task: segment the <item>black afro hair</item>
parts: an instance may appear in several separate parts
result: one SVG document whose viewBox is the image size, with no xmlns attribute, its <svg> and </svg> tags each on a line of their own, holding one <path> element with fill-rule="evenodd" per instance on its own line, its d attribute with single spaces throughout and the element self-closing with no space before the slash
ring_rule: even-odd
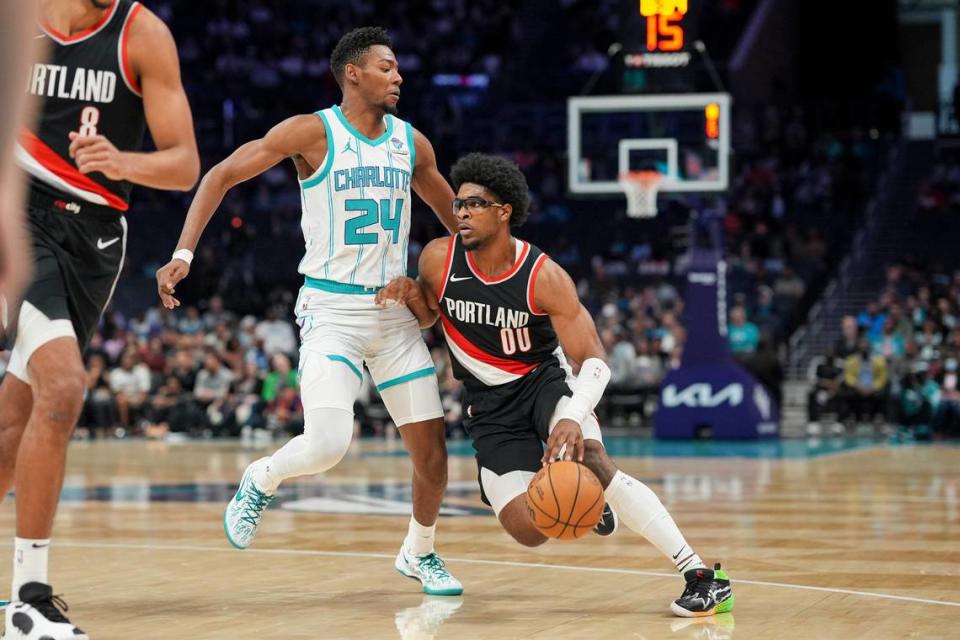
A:
<svg viewBox="0 0 960 640">
<path fill-rule="evenodd" d="M 343 35 L 336 45 L 332 53 L 330 62 L 333 73 L 339 85 L 343 86 L 343 76 L 346 64 L 359 65 L 362 57 L 375 45 L 383 45 L 392 49 L 393 45 L 388 33 L 383 27 L 359 27 Z"/>
<path fill-rule="evenodd" d="M 526 222 L 529 212 L 529 192 L 526 178 L 515 163 L 503 157 L 479 153 L 470 153 L 460 158 L 454 165 L 451 171 L 451 177 L 455 192 L 465 183 L 472 183 L 483 187 L 497 197 L 501 202 L 512 205 L 510 224 L 512 228 L 519 228 Z"/>
</svg>

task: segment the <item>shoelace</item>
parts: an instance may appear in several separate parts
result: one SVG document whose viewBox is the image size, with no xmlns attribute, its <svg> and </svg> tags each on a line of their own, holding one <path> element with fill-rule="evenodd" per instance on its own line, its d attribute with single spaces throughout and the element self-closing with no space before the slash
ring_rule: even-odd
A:
<svg viewBox="0 0 960 640">
<path fill-rule="evenodd" d="M 441 558 L 436 553 L 432 553 L 420 559 L 420 565 L 428 571 L 433 577 L 440 578 L 447 578 L 449 575 Z"/>
<path fill-rule="evenodd" d="M 251 485 L 248 490 L 248 494 L 252 494 L 252 499 L 247 494 L 244 499 L 245 506 L 243 509 L 243 514 L 240 519 L 246 522 L 252 526 L 256 526 L 266 506 L 272 501 L 274 496 L 267 495 Z"/>
<path fill-rule="evenodd" d="M 46 618 L 52 622 L 59 623 L 71 623 L 60 611 L 66 612 L 70 609 L 60 595 L 54 595 L 46 599 L 33 601 L 27 603 L 42 614 Z"/>
<path fill-rule="evenodd" d="M 686 598 L 694 595 L 698 596 L 706 602 L 710 597 L 710 588 L 714 580 L 713 576 L 709 577 L 703 576 L 705 577 L 695 579 L 687 583 L 682 598 Z"/>
</svg>

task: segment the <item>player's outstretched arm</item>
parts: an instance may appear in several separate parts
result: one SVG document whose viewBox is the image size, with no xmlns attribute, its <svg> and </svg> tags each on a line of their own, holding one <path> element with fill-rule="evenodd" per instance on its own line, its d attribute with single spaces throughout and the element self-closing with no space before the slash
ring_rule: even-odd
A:
<svg viewBox="0 0 960 640">
<path fill-rule="evenodd" d="M 146 121 L 157 150 L 150 152 L 121 152 L 103 135 L 81 135 L 80 131 L 70 132 L 70 153 L 82 173 L 100 172 L 112 180 L 124 180 L 151 188 L 187 191 L 195 185 L 201 169 L 190 108 L 181 80 L 177 48 L 169 28 L 153 13 L 141 6 L 131 20 L 129 28 L 128 53 L 132 75 L 140 81 Z"/>
<path fill-rule="evenodd" d="M 533 285 L 534 303 L 538 310 L 548 314 L 566 355 L 581 365 L 578 377 L 572 386 L 573 395 L 565 407 L 561 419 L 550 435 L 543 460 L 545 464 L 553 461 L 566 444 L 565 459 L 582 461 L 584 452 L 583 438 L 580 425 L 593 410 L 601 398 L 610 377 L 610 373 L 605 361 L 605 353 L 592 318 L 579 299 L 573 281 L 561 267 L 551 260 L 547 260 L 539 272 Z"/>
<path fill-rule="evenodd" d="M 275 126 L 262 138 L 244 144 L 205 174 L 189 208 L 176 248 L 175 258 L 157 272 L 158 292 L 164 306 L 169 309 L 179 306 L 179 301 L 173 295 L 176 285 L 188 275 L 190 260 L 202 233 L 229 189 L 264 172 L 288 157 L 298 154 L 303 151 L 305 140 L 318 147 L 316 152 L 321 155 L 326 152 L 325 130 L 321 120 L 313 115 L 299 115 L 288 119 Z"/>
<path fill-rule="evenodd" d="M 407 276 L 401 276 L 394 279 L 376 293 L 375 300 L 376 304 L 385 307 L 397 304 L 403 306 L 407 306 L 418 322 L 421 329 L 429 328 L 435 324 L 437 317 L 436 311 L 430 308 L 427 302 L 423 291 L 417 281 Z"/>
<path fill-rule="evenodd" d="M 378 305 L 387 306 L 391 302 L 406 305 L 417 319 L 420 326 L 423 330 L 434 325 L 439 316 L 439 307 L 434 287 L 434 279 L 441 276 L 449 241 L 446 237 L 429 242 L 421 253 L 419 263 L 419 276 L 416 281 L 406 276 L 395 278 L 377 293 L 375 300 Z"/>
<path fill-rule="evenodd" d="M 452 210 L 454 192 L 449 184 L 439 171 L 434 150 L 428 139 L 414 128 L 414 143 L 416 158 L 416 163 L 411 187 L 431 208 L 437 217 L 451 234 L 457 233 L 458 227 L 457 219 Z"/>
</svg>

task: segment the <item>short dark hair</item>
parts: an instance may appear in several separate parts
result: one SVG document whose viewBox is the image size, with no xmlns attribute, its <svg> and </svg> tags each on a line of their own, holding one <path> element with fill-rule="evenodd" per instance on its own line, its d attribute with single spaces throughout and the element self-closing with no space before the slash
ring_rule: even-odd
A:
<svg viewBox="0 0 960 640">
<path fill-rule="evenodd" d="M 503 157 L 480 153 L 470 153 L 460 158 L 454 165 L 451 171 L 451 177 L 455 192 L 464 182 L 480 185 L 499 198 L 501 202 L 512 205 L 510 224 L 511 228 L 519 228 L 526 222 L 529 212 L 529 192 L 526 178 L 515 163 Z"/>
<path fill-rule="evenodd" d="M 392 49 L 393 45 L 390 36 L 383 27 L 359 27 L 342 36 L 332 52 L 330 62 L 332 71 L 339 85 L 343 86 L 343 76 L 346 64 L 352 64 L 359 65 L 361 59 L 374 45 L 383 45 Z"/>
</svg>

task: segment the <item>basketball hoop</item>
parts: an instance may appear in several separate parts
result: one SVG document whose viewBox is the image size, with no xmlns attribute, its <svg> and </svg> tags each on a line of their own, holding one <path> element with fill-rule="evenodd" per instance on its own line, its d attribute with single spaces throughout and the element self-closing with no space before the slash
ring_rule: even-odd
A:
<svg viewBox="0 0 960 640">
<path fill-rule="evenodd" d="M 657 215 L 657 194 L 664 177 L 660 172 L 653 170 L 629 171 L 621 174 L 618 181 L 627 198 L 627 215 L 633 218 L 651 218 Z"/>
</svg>

